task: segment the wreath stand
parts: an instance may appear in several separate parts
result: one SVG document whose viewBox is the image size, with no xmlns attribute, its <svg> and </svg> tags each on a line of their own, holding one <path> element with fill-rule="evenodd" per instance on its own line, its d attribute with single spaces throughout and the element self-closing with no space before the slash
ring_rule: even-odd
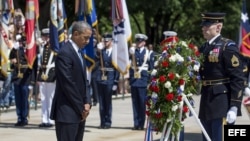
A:
<svg viewBox="0 0 250 141">
<path fill-rule="evenodd" d="M 182 94 L 182 98 L 189 108 L 195 119 L 198 123 L 204 135 L 207 140 L 207 141 L 211 141 L 211 140 L 203 126 L 200 121 L 192 106 L 187 98 L 185 94 Z M 167 121 L 164 125 L 163 132 L 162 130 L 162 135 L 160 139 L 160 141 L 171 141 L 175 141 L 175 136 L 171 135 L 171 137 L 170 136 L 171 131 L 174 120 L 173 119 L 168 127 L 167 126 Z M 176 139 L 179 140 L 180 134 L 181 131 L 179 131 L 177 136 Z M 182 117 L 182 113 L 178 114 L 180 121 Z M 182 111 L 182 107 L 180 110 Z M 171 138 L 171 140 L 169 139 Z"/>
</svg>

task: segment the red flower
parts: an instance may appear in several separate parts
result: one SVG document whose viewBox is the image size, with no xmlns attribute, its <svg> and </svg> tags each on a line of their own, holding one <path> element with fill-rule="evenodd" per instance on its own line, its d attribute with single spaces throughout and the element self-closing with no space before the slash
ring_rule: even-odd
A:
<svg viewBox="0 0 250 141">
<path fill-rule="evenodd" d="M 163 61 L 162 63 L 162 67 L 168 67 L 169 65 L 170 64 L 166 61 Z"/>
<path fill-rule="evenodd" d="M 163 118 L 161 117 L 163 116 L 162 112 L 158 112 L 160 113 L 156 113 L 155 116 L 157 119 Z"/>
<path fill-rule="evenodd" d="M 149 98 L 146 102 L 146 104 L 149 108 L 151 105 L 149 101 L 151 100 Z"/>
<path fill-rule="evenodd" d="M 185 81 L 182 79 L 179 80 L 179 85 L 184 85 Z"/>
<path fill-rule="evenodd" d="M 187 46 L 191 49 L 194 49 L 195 47 L 195 45 L 191 43 Z"/>
<path fill-rule="evenodd" d="M 162 51 L 166 51 L 165 50 L 167 51 L 168 49 L 165 45 L 162 49 Z"/>
<path fill-rule="evenodd" d="M 166 81 L 166 77 L 163 75 L 162 74 L 159 78 L 159 81 L 162 83 Z"/>
<path fill-rule="evenodd" d="M 168 74 L 169 79 L 172 80 L 175 78 L 175 74 L 171 72 Z"/>
<path fill-rule="evenodd" d="M 148 117 L 150 114 L 150 112 L 149 111 L 145 111 L 145 113 Z"/>
<path fill-rule="evenodd" d="M 187 106 L 183 106 L 183 112 L 186 113 L 189 111 L 188 107 Z"/>
<path fill-rule="evenodd" d="M 182 96 L 177 96 L 177 98 L 178 102 L 182 101 Z"/>
<path fill-rule="evenodd" d="M 196 56 L 200 56 L 200 52 L 199 51 L 195 51 L 195 54 Z"/>
<path fill-rule="evenodd" d="M 155 85 L 150 85 L 149 89 L 154 92 L 158 93 L 159 91 L 159 87 Z"/>
<path fill-rule="evenodd" d="M 172 93 L 170 93 L 166 95 L 165 98 L 168 102 L 169 101 L 173 100 L 174 96 L 174 94 Z"/>
</svg>

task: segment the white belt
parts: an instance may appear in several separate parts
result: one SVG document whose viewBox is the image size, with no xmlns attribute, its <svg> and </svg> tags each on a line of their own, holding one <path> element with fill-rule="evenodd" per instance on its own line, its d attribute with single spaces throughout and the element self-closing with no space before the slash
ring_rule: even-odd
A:
<svg viewBox="0 0 250 141">
<path fill-rule="evenodd" d="M 108 71 L 114 71 L 114 68 L 100 68 L 101 70 Z"/>
</svg>

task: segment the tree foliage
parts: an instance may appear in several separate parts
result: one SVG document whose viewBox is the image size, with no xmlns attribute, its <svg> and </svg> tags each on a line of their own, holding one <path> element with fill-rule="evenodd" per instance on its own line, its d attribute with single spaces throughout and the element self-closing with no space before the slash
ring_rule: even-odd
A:
<svg viewBox="0 0 250 141">
<path fill-rule="evenodd" d="M 200 21 L 201 23 L 201 16 L 200 16 L 202 12 L 223 12 L 227 13 L 224 26 L 222 33 L 224 37 L 230 38 L 237 41 L 239 30 L 241 11 L 242 1 L 236 0 L 191 0 L 159 0 L 155 1 L 149 0 L 126 0 L 129 13 L 132 30 L 133 34 L 140 33 L 145 33 L 149 38 L 148 42 L 157 45 L 163 39 L 162 35 L 163 31 L 170 30 L 175 30 L 178 34 L 179 38 L 186 39 L 193 39 L 194 42 L 199 45 L 203 39 L 201 32 Z M 101 35 L 106 32 L 112 32 L 111 9 L 111 0 L 95 0 L 96 10 L 98 18 L 98 31 Z M 39 20 L 40 28 L 43 28 L 47 26 L 48 23 L 44 22 L 49 20 L 49 6 L 50 0 L 39 0 L 40 6 L 40 16 Z M 75 2 L 71 0 L 64 0 L 65 5 L 66 9 L 68 24 L 69 26 L 76 18 L 74 12 Z M 15 4 L 15 7 L 21 7 L 24 11 L 25 7 L 25 0 L 14 0 Z M 250 13 L 250 2 L 247 0 L 247 5 L 248 13 Z"/>
</svg>

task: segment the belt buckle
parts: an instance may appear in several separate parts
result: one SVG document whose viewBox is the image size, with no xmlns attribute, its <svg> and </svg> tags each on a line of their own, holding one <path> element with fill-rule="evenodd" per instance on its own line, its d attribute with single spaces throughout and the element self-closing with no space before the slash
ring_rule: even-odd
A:
<svg viewBox="0 0 250 141">
<path fill-rule="evenodd" d="M 206 81 L 203 81 L 202 84 L 204 86 L 206 86 Z"/>
<path fill-rule="evenodd" d="M 106 75 L 102 75 L 101 80 L 107 80 L 107 76 Z"/>
<path fill-rule="evenodd" d="M 141 78 L 141 76 L 140 72 L 135 72 L 134 74 L 134 78 L 138 78 L 137 79 Z"/>
</svg>

